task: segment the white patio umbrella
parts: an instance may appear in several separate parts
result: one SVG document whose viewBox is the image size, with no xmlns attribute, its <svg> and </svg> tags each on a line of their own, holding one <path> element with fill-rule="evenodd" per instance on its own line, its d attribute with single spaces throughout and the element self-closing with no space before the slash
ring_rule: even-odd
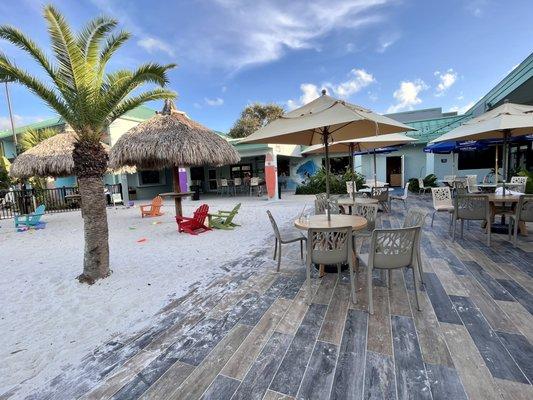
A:
<svg viewBox="0 0 533 400">
<path fill-rule="evenodd" d="M 326 91 L 322 90 L 322 96 L 299 108 L 287 113 L 263 127 L 244 139 L 240 143 L 269 143 L 306 145 L 323 144 L 326 161 L 326 193 L 329 199 L 329 151 L 328 147 L 331 142 L 335 142 L 377 135 L 409 131 L 414 129 L 390 118 L 374 113 L 369 110 L 326 95 Z"/>
<path fill-rule="evenodd" d="M 375 184 L 377 187 L 377 180 L 376 155 L 375 150 L 380 148 L 394 146 L 399 146 L 410 143 L 416 142 L 418 140 L 408 136 L 403 133 L 394 133 L 375 136 L 371 136 L 364 138 L 335 142 L 328 145 L 328 149 L 329 153 L 349 153 L 350 157 L 350 166 L 352 174 L 353 172 L 353 153 L 374 150 L 373 155 L 374 166 L 373 175 Z M 311 146 L 300 153 L 305 154 L 323 154 L 325 151 L 325 146 L 321 144 Z M 352 193 L 355 197 L 355 192 Z"/>
<path fill-rule="evenodd" d="M 508 142 L 511 137 L 523 136 L 533 132 L 533 106 L 510 103 L 506 101 L 501 105 L 479 116 L 468 121 L 456 128 L 432 141 L 431 143 L 435 142 L 465 140 L 474 140 L 503 138 L 503 170 L 504 184 L 503 189 L 505 195 L 505 181 L 507 180 L 508 154 Z"/>
</svg>

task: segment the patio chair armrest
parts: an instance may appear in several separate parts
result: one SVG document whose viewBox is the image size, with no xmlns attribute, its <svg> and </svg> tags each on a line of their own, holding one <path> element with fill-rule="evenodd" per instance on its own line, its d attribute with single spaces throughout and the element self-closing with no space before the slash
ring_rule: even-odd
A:
<svg viewBox="0 0 533 400">
<path fill-rule="evenodd" d="M 176 220 L 179 222 L 194 221 L 195 219 L 190 217 L 176 216 Z"/>
<path fill-rule="evenodd" d="M 151 205 L 141 205 L 139 206 L 142 211 L 145 211 L 143 210 L 149 207 L 151 207 Z"/>
</svg>

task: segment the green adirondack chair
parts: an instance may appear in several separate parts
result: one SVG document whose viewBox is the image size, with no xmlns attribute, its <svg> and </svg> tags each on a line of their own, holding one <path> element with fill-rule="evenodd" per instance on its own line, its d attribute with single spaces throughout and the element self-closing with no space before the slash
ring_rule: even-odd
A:
<svg viewBox="0 0 533 400">
<path fill-rule="evenodd" d="M 45 209 L 45 205 L 41 205 L 36 208 L 34 212 L 28 215 L 15 215 L 15 227 L 22 225 L 29 227 L 38 225 L 42 216 L 44 215 Z"/>
<path fill-rule="evenodd" d="M 237 226 L 241 226 L 233 222 L 233 220 L 238 213 L 239 210 L 242 203 L 238 203 L 231 211 L 227 211 L 219 210 L 217 214 L 208 214 L 209 226 L 213 228 L 220 229 L 230 230 Z"/>
</svg>

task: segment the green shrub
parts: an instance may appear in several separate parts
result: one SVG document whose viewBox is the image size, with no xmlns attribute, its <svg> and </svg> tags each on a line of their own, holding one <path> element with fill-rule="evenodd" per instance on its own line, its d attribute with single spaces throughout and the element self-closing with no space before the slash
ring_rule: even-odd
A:
<svg viewBox="0 0 533 400">
<path fill-rule="evenodd" d="M 437 176 L 434 174 L 428 174 L 423 180 L 425 187 L 436 187 L 438 186 L 437 181 Z M 418 178 L 410 178 L 408 182 L 409 186 L 409 190 L 412 192 L 418 193 L 419 189 Z"/>
<path fill-rule="evenodd" d="M 356 172 L 353 173 L 348 170 L 342 175 L 336 175 L 330 174 L 330 194 L 346 194 L 346 182 L 353 180 L 356 182 L 356 188 L 358 189 L 362 187 L 364 182 L 364 176 Z M 295 194 L 311 194 L 326 193 L 326 176 L 325 169 L 321 168 L 316 174 L 310 177 L 296 188 Z"/>
</svg>

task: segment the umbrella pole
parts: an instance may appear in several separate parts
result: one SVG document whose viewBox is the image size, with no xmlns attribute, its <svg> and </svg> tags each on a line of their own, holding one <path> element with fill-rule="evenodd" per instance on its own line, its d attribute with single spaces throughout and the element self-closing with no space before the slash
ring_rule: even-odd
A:
<svg viewBox="0 0 533 400">
<path fill-rule="evenodd" d="M 329 155 L 328 142 L 329 134 L 328 127 L 324 127 L 323 133 L 323 137 L 325 152 L 325 156 L 326 178 L 326 194 L 328 202 L 327 203 L 327 217 L 328 221 L 331 219 L 329 206 L 330 186 L 329 178 L 330 170 L 330 164 Z"/>
<path fill-rule="evenodd" d="M 374 187 L 377 187 L 377 169 L 376 156 L 376 152 L 374 148 L 373 152 L 373 156 L 374 174 Z"/>
<path fill-rule="evenodd" d="M 173 188 L 175 193 L 179 193 L 181 192 L 180 181 L 179 172 L 179 168 L 178 166 L 174 166 L 172 171 L 173 173 Z M 182 216 L 182 197 L 178 195 L 174 197 L 175 203 L 175 208 L 176 216 Z"/>
<path fill-rule="evenodd" d="M 355 193 L 356 187 L 354 175 L 354 144 L 350 142 L 349 146 L 350 156 L 350 165 L 352 188 L 352 198 L 354 202 L 355 200 Z"/>
<path fill-rule="evenodd" d="M 495 152 L 495 183 L 497 186 L 498 182 L 498 145 L 496 145 Z"/>
<path fill-rule="evenodd" d="M 503 150 L 504 152 L 503 157 L 503 161 L 504 165 L 503 166 L 503 195 L 505 196 L 506 189 L 506 185 L 508 170 L 508 140 L 510 135 L 510 131 L 508 129 L 504 131 L 504 137 Z"/>
</svg>

